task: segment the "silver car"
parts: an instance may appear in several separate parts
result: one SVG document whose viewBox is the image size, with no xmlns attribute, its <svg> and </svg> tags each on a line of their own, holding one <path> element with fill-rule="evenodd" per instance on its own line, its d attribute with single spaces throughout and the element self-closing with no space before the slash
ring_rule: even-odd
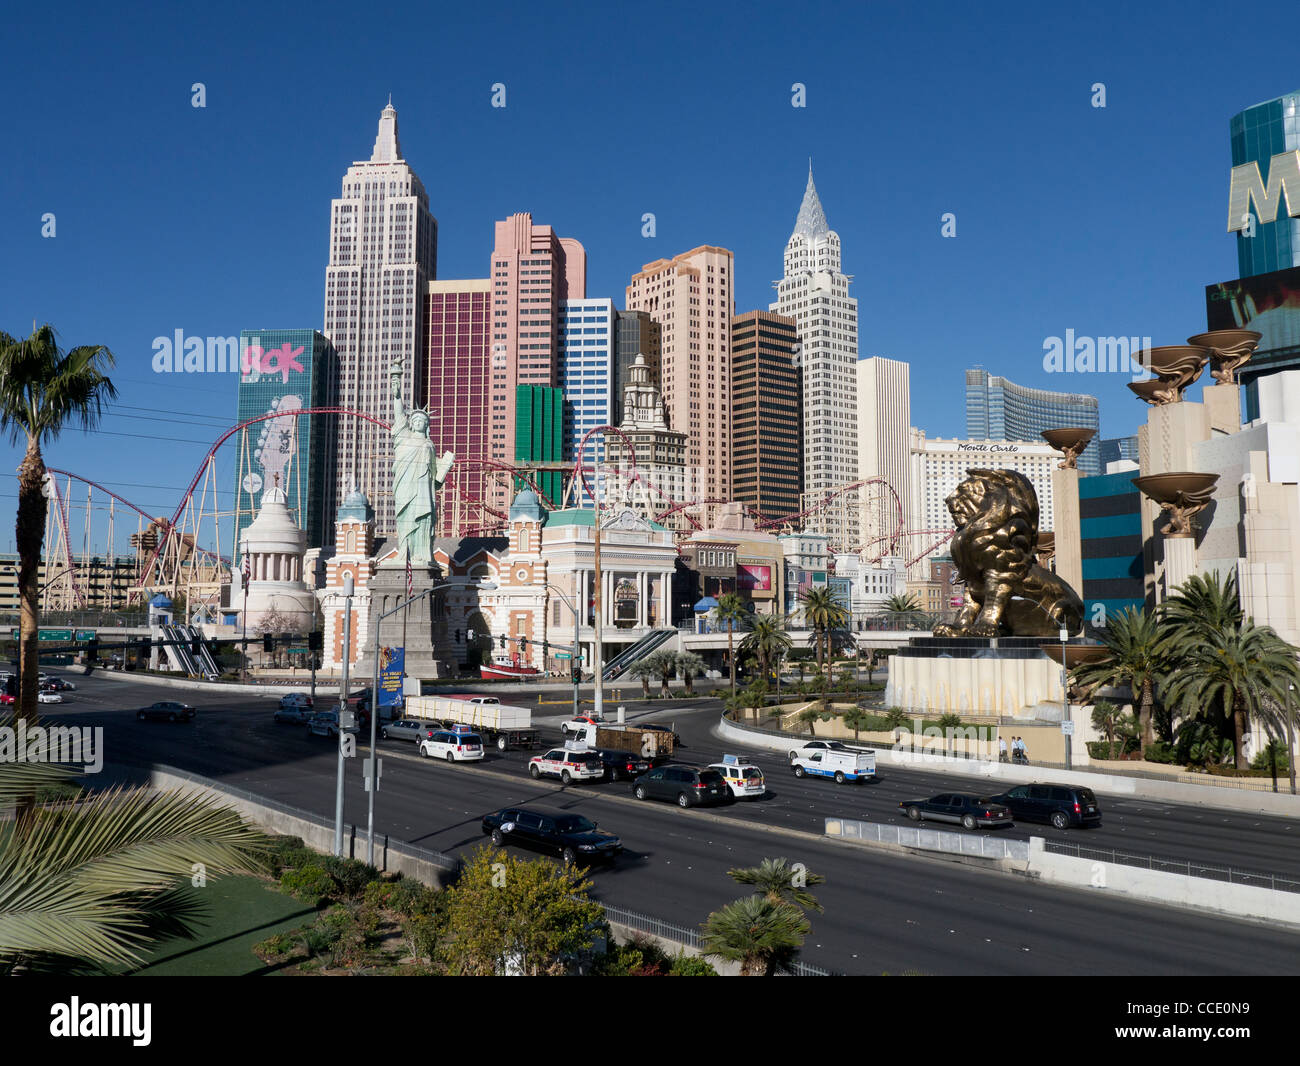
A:
<svg viewBox="0 0 1300 1066">
<path fill-rule="evenodd" d="M 387 723 L 382 726 L 382 736 L 387 739 L 407 740 L 418 743 L 439 727 L 436 723 L 420 719 L 404 718 Z"/>
</svg>

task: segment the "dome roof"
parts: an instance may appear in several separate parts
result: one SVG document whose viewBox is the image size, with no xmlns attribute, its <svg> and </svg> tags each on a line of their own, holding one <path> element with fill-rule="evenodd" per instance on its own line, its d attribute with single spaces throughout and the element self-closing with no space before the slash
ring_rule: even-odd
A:
<svg viewBox="0 0 1300 1066">
<path fill-rule="evenodd" d="M 261 506 L 257 516 L 246 528 L 243 535 L 244 550 L 250 552 L 287 552 L 301 554 L 305 547 L 306 535 L 296 524 L 287 506 L 287 496 L 276 484 L 269 488 L 263 493 Z"/>
<path fill-rule="evenodd" d="M 544 519 L 544 511 L 541 503 L 535 491 L 530 488 L 525 487 L 518 492 L 509 509 L 509 521 L 522 520 L 540 522 Z"/>
<path fill-rule="evenodd" d="M 370 521 L 373 516 L 371 505 L 365 493 L 354 485 L 344 498 L 336 513 L 336 521 L 354 520 L 364 522 Z"/>
</svg>

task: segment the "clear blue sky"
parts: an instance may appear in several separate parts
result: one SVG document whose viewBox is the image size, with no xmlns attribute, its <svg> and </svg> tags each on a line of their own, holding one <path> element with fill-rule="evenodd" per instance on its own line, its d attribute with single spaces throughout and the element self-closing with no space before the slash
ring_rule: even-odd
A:
<svg viewBox="0 0 1300 1066">
<path fill-rule="evenodd" d="M 325 2 L 295 10 L 280 5 L 28 6 L 7 15 L 0 92 L 6 157 L 0 180 L 0 330 L 26 336 L 33 321 L 54 323 L 64 344 L 105 343 L 116 355 L 120 401 L 98 435 L 67 434 L 46 451 L 47 462 L 108 484 L 151 512 L 170 515 L 212 439 L 235 419 L 235 379 L 153 374 L 151 341 L 159 335 L 234 335 L 246 327 L 322 327 L 329 205 L 351 160 L 368 157 L 380 111 L 392 92 L 405 155 L 422 179 L 439 223 L 439 277 L 485 277 L 494 220 L 524 209 L 587 247 L 590 295 L 623 300 L 627 278 L 648 261 L 710 243 L 736 252 L 737 311 L 768 307 L 805 183 L 808 156 L 860 304 L 860 349 L 911 363 L 913 422 L 932 435 L 964 436 L 963 370 L 974 363 L 1025 384 L 1099 395 L 1104 436 L 1132 434 L 1145 413 L 1118 375 L 1045 375 L 1041 365 L 1048 335 L 1141 335 L 1167 345 L 1205 328 L 1204 285 L 1236 276 L 1235 240 L 1226 232 L 1230 115 L 1300 85 L 1294 52 L 1235 19 L 1223 4 L 759 4 L 711 9 L 696 2 L 647 5 L 356 5 Z M 0 485 L 0 550 L 12 549 L 13 481 Z M 507 108 L 489 107 L 493 82 L 507 85 Z M 807 108 L 791 107 L 791 83 L 807 84 Z M 956 213 L 957 237 L 940 237 L 942 213 Z M 192 83 L 206 84 L 207 108 L 191 108 Z M 657 215 L 657 237 L 640 236 L 642 213 Z M 41 238 L 43 213 L 56 214 L 57 237 Z M 1107 107 L 1090 106 L 1093 83 L 1105 83 Z M 19 453 L 3 444 L 4 471 L 15 468 Z"/>
</svg>

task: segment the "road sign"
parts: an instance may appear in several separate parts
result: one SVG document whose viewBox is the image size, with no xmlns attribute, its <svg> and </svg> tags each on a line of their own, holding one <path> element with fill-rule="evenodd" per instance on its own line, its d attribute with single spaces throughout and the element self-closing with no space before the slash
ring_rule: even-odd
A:
<svg viewBox="0 0 1300 1066">
<path fill-rule="evenodd" d="M 1074 721 L 1063 721 L 1061 724 L 1061 732 L 1065 735 L 1074 735 Z"/>
<path fill-rule="evenodd" d="M 557 659 L 567 660 L 572 658 L 571 652 L 557 651 L 555 654 Z M 584 657 L 580 654 L 576 661 L 581 664 L 584 660 Z"/>
<path fill-rule="evenodd" d="M 88 642 L 95 639 L 96 633 L 95 629 L 80 629 L 76 631 L 75 640 L 78 642 Z"/>
<path fill-rule="evenodd" d="M 39 629 L 38 634 L 38 642 L 73 642 L 73 629 Z M 11 639 L 20 640 L 20 631 L 17 627 L 11 630 Z M 93 631 L 86 631 L 91 632 L 92 636 L 84 639 L 92 639 Z"/>
</svg>

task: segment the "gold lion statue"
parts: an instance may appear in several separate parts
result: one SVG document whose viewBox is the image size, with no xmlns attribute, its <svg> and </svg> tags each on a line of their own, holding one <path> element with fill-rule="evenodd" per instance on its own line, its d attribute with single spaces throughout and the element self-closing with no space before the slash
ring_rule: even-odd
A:
<svg viewBox="0 0 1300 1066">
<path fill-rule="evenodd" d="M 1056 636 L 1063 625 L 1073 636 L 1082 630 L 1084 605 L 1075 591 L 1055 574 L 1035 564 L 1039 514 L 1037 495 L 1029 479 L 1017 471 L 1000 469 L 968 469 L 967 477 L 945 501 L 957 528 L 951 542 L 951 556 L 966 587 L 965 602 L 954 624 L 934 627 L 936 637 Z"/>
</svg>

